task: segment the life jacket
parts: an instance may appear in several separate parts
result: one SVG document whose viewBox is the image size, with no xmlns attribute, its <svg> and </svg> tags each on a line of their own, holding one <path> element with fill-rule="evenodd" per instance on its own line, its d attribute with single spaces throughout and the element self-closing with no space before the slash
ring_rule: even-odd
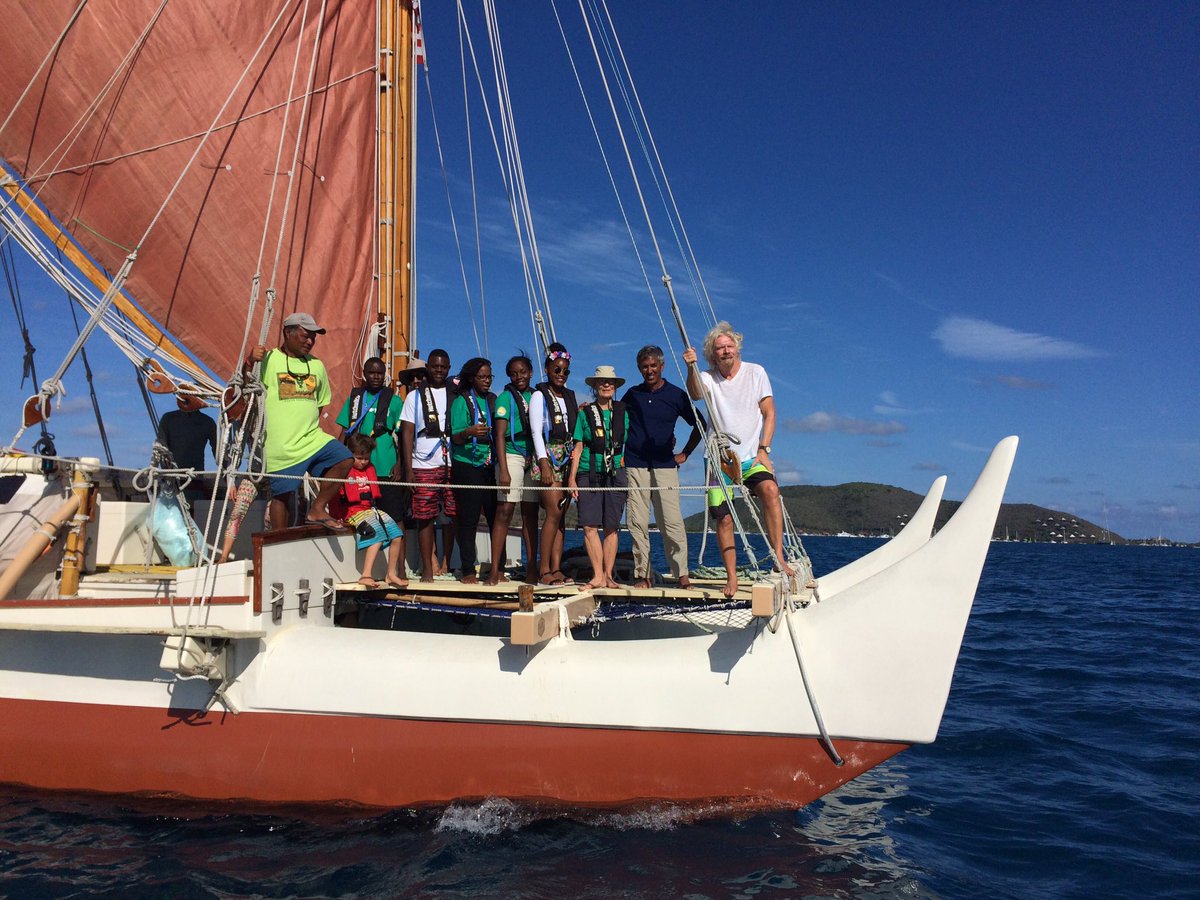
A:
<svg viewBox="0 0 1200 900">
<path fill-rule="evenodd" d="M 590 454 L 590 472 L 595 473 L 611 473 L 614 468 L 614 461 L 623 451 L 625 436 L 625 404 L 620 401 L 613 401 L 610 418 L 611 428 L 605 430 L 601 408 L 595 403 L 585 404 L 583 408 L 587 417 L 591 437 L 588 446 Z M 598 463 L 602 465 L 602 469 L 598 467 Z"/>
<path fill-rule="evenodd" d="M 541 383 L 535 387 L 543 395 L 546 412 L 546 424 L 544 428 L 544 436 L 547 441 L 565 442 L 570 440 L 578 410 L 578 406 L 575 393 L 570 389 L 564 387 L 562 397 L 566 407 L 566 418 L 565 422 L 559 411 L 560 407 L 556 401 L 556 396 L 547 383 Z"/>
<path fill-rule="evenodd" d="M 447 408 L 440 417 L 437 410 L 433 386 L 426 384 L 420 388 L 420 399 L 423 410 L 423 425 L 417 432 L 431 438 L 438 437 L 444 437 L 449 434 L 449 402 L 447 402 Z M 450 394 L 447 387 L 447 397 L 449 401 Z"/>
<path fill-rule="evenodd" d="M 376 501 L 380 499 L 381 493 L 373 465 L 362 471 L 363 475 L 358 480 L 353 476 L 343 484 L 342 491 L 349 506 L 354 506 L 366 501 L 373 507 Z"/>
<path fill-rule="evenodd" d="M 376 397 L 376 412 L 371 436 L 377 438 L 387 432 L 388 411 L 394 394 L 393 390 L 387 387 L 382 387 Z M 349 417 L 351 424 L 346 430 L 346 435 L 357 431 L 369 409 L 363 409 L 366 387 L 357 387 L 351 390 Z"/>
<path fill-rule="evenodd" d="M 515 443 L 523 440 L 532 453 L 530 442 L 532 434 L 529 417 L 529 403 L 521 391 L 517 390 L 511 382 L 504 388 L 514 399 L 514 404 L 517 414 L 510 417 L 509 437 Z"/>
<path fill-rule="evenodd" d="M 492 429 L 495 413 L 496 396 L 490 392 L 486 393 L 483 397 L 484 403 L 480 404 L 480 396 L 472 389 L 460 395 L 470 407 L 474 407 L 474 424 L 484 424 L 488 426 L 488 432 L 489 436 L 487 440 L 488 451 L 488 458 L 484 465 L 490 465 L 492 461 L 493 440 Z M 473 450 L 478 446 L 478 438 L 473 437 L 471 441 Z"/>
</svg>

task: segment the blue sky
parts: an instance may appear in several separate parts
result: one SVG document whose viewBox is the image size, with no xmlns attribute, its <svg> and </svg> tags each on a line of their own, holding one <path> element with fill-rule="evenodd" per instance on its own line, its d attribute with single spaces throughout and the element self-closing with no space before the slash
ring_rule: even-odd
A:
<svg viewBox="0 0 1200 900">
<path fill-rule="evenodd" d="M 1066 509 L 1125 535 L 1200 540 L 1199 249 L 1200 6 L 1173 3 L 817 4 L 782 2 L 708 6 L 638 0 L 609 6 L 717 313 L 746 334 L 745 357 L 767 366 L 781 422 L 774 457 L 784 483 L 883 482 L 922 492 L 939 472 L 951 475 L 947 496 L 962 498 L 997 439 L 1014 432 L 1023 440 L 1006 500 Z M 637 346 L 665 340 L 614 202 L 548 2 L 502 3 L 500 18 L 530 198 L 559 338 L 575 352 L 574 384 L 601 362 L 631 378 Z M 444 345 L 457 363 L 476 353 L 422 87 L 417 260 L 421 350 Z M 499 366 L 518 347 L 534 349 L 508 216 L 481 121 L 473 121 L 489 352 Z M 475 311 L 479 309 L 456 31 L 429 2 L 424 13 L 433 92 Z M 127 368 L 98 352 L 108 389 L 118 458 L 141 465 L 146 435 Z M 66 408 L 53 420 L 63 452 L 82 452 L 90 421 L 80 375 L 72 371 Z M 674 255 L 667 259 L 695 340 L 705 325 Z M 16 341 L 2 356 L 14 424 L 20 363 Z M 34 332 L 42 373 L 54 368 L 57 336 Z M 570 34 L 580 31 L 577 5 L 558 3 Z M 585 81 L 594 82 L 594 67 L 575 40 Z"/>
</svg>

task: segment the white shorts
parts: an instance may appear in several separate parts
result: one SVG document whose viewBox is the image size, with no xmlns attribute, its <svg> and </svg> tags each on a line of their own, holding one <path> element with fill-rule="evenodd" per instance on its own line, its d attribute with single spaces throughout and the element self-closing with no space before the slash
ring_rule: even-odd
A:
<svg viewBox="0 0 1200 900">
<path fill-rule="evenodd" d="M 539 503 L 539 493 L 534 490 L 526 490 L 526 487 L 533 483 L 526 468 L 526 458 L 520 454 L 506 453 L 505 460 L 510 480 L 510 486 L 508 490 L 500 489 L 500 502 L 513 503 Z"/>
</svg>

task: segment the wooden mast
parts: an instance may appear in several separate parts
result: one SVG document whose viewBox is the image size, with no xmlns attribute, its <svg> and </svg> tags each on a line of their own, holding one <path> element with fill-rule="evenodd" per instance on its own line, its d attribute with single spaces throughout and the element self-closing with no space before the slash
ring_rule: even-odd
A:
<svg viewBox="0 0 1200 900">
<path fill-rule="evenodd" d="M 377 224 L 378 321 L 385 324 L 378 351 L 392 375 L 405 367 L 410 354 L 415 348 L 415 318 L 413 306 L 412 240 L 413 236 L 413 174 L 415 95 L 414 25 L 413 0 L 379 0 L 379 98 L 377 152 L 378 189 Z"/>
</svg>

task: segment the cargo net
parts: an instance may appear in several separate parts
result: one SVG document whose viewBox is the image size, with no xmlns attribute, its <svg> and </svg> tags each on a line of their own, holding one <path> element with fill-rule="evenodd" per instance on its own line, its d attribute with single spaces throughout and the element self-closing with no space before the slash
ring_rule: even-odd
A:
<svg viewBox="0 0 1200 900">
<path fill-rule="evenodd" d="M 652 619 L 687 622 L 704 630 L 721 631 L 743 628 L 753 621 L 749 603 L 743 600 L 735 600 L 707 603 L 687 602 L 673 603 L 665 602 L 643 603 L 604 599 L 588 621 L 596 625 L 606 622 L 614 622 L 638 619 Z"/>
</svg>

